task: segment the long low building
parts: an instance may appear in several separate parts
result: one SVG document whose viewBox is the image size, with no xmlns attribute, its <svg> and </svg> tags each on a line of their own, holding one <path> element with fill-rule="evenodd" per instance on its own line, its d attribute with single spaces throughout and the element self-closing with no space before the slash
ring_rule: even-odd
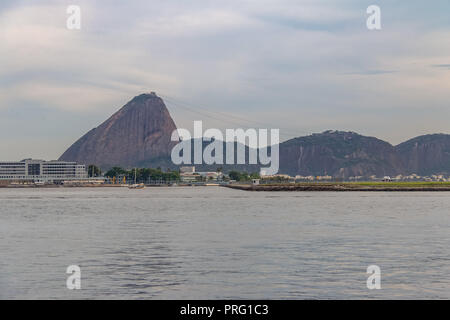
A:
<svg viewBox="0 0 450 320">
<path fill-rule="evenodd" d="M 40 160 L 27 159 L 17 162 L 0 162 L 0 180 L 19 181 L 44 182 L 59 182 L 71 180 L 79 180 L 88 178 L 88 174 L 85 165 L 78 164 L 75 162 L 53 161 L 46 161 Z"/>
</svg>

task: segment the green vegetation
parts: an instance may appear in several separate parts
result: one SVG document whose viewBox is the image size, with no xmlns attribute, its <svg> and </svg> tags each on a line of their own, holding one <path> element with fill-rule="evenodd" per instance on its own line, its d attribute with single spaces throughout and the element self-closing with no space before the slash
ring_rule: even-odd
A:
<svg viewBox="0 0 450 320">
<path fill-rule="evenodd" d="M 450 182 L 439 182 L 417 181 L 410 181 L 388 182 L 379 182 L 375 181 L 359 182 L 312 182 L 290 183 L 278 183 L 270 181 L 264 185 L 282 186 L 280 185 L 303 186 L 339 186 L 351 188 L 365 187 L 380 188 L 409 188 L 446 187 L 450 187 Z"/>
<path fill-rule="evenodd" d="M 253 173 L 249 174 L 246 172 L 230 171 L 228 175 L 231 180 L 239 181 L 241 182 L 245 181 L 249 181 L 253 179 L 260 179 L 260 175 L 257 173 Z"/>
<path fill-rule="evenodd" d="M 144 183 L 148 181 L 163 181 L 161 182 L 180 181 L 180 175 L 178 171 L 170 171 L 164 172 L 159 168 L 155 169 L 151 168 L 141 168 L 126 170 L 120 167 L 114 167 L 105 173 L 105 177 L 116 179 L 116 182 L 125 177 L 126 181 L 134 181 L 136 172 L 136 181 L 140 183 Z"/>
<path fill-rule="evenodd" d="M 101 169 L 100 168 L 92 164 L 88 166 L 88 176 L 91 177 L 100 177 L 102 173 Z"/>
<path fill-rule="evenodd" d="M 111 178 L 116 177 L 116 178 L 120 176 L 127 175 L 127 171 L 124 169 L 120 167 L 114 167 L 105 173 L 105 177 L 107 177 Z"/>
<path fill-rule="evenodd" d="M 288 183 L 290 179 L 286 177 L 281 176 L 277 176 L 275 177 L 267 177 L 262 179 L 262 180 L 264 183 L 268 184 L 275 183 L 273 184 L 280 183 Z"/>
<path fill-rule="evenodd" d="M 372 182 L 368 181 L 370 182 L 349 182 L 343 183 L 341 184 L 348 185 L 370 186 L 379 187 L 422 187 L 443 186 L 450 186 L 450 182 L 439 182 L 435 181 L 431 182 L 425 181 L 410 181 L 388 182 Z"/>
</svg>

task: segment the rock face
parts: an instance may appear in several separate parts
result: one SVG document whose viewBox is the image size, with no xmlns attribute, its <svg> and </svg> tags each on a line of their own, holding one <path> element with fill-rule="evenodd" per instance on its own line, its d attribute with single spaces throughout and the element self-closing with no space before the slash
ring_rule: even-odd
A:
<svg viewBox="0 0 450 320">
<path fill-rule="evenodd" d="M 441 174 L 450 174 L 450 135 L 440 134 L 421 136 L 405 142 L 395 147 L 388 143 L 373 137 L 363 136 L 353 132 L 327 131 L 319 134 L 295 138 L 279 144 L 280 156 L 280 173 L 308 176 L 327 175 L 344 178 L 355 176 L 369 177 L 374 174 L 378 177 L 410 174 L 415 173 L 420 175 Z M 117 166 L 129 168 L 134 167 L 156 167 L 176 169 L 170 158 L 171 150 L 177 143 L 171 141 L 171 136 L 176 127 L 162 99 L 155 94 L 141 94 L 134 98 L 98 127 L 90 131 L 72 145 L 59 159 L 66 161 L 74 161 L 85 164 L 95 164 L 105 169 Z M 223 165 L 196 165 L 198 171 L 214 171 L 220 166 L 225 173 L 231 170 L 258 172 L 260 165 Z M 246 155 L 250 151 L 246 147 Z"/>
<path fill-rule="evenodd" d="M 170 157 L 171 150 L 176 143 L 171 141 L 171 135 L 176 127 L 162 99 L 155 93 L 138 95 L 130 101 L 112 116 L 98 127 L 91 130 L 72 145 L 59 159 L 65 161 L 75 161 L 86 164 L 95 164 L 103 168 L 108 168 L 113 166 L 132 167 L 141 165 L 149 162 L 153 159 L 158 159 Z"/>
<path fill-rule="evenodd" d="M 404 167 L 405 173 L 410 174 L 415 173 L 420 175 L 439 174 L 450 174 L 450 135 L 442 134 L 431 134 L 417 137 L 400 144 L 396 148 L 401 157 Z"/>
<path fill-rule="evenodd" d="M 395 148 L 387 142 L 380 140 L 376 138 L 363 136 L 353 132 L 327 131 L 320 134 L 314 134 L 309 136 L 292 139 L 280 144 L 280 172 L 295 176 L 300 175 L 307 176 L 328 175 L 336 177 L 365 176 L 375 175 L 379 176 L 394 175 L 402 171 L 402 163 Z"/>
</svg>

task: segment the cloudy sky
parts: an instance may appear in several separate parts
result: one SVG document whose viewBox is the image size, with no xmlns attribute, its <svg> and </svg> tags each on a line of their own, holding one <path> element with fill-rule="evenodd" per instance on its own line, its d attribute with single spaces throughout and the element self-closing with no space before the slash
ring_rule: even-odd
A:
<svg viewBox="0 0 450 320">
<path fill-rule="evenodd" d="M 102 122 L 134 96 L 144 92 L 154 91 L 166 99 L 168 107 L 178 127 L 191 128 L 193 120 L 203 120 L 205 127 L 227 128 L 248 127 L 280 128 L 282 140 L 329 129 L 348 130 L 380 138 L 395 144 L 418 135 L 437 132 L 450 133 L 450 2 L 446 0 L 425 1 L 349 0 L 229 0 L 225 1 L 169 0 L 101 1 L 1 0 L 0 8 L 0 160 L 19 160 L 26 157 L 56 159 L 79 137 Z M 381 8 L 381 31 L 371 31 L 366 28 L 367 7 L 373 3 Z M 67 5 L 79 5 L 81 9 L 81 30 L 67 30 Z"/>
</svg>

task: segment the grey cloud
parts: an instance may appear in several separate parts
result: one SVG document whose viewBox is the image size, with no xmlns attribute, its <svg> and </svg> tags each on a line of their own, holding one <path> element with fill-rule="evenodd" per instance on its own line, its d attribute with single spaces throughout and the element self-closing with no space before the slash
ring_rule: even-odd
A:
<svg viewBox="0 0 450 320">
<path fill-rule="evenodd" d="M 450 64 L 435 64 L 437 65 L 432 65 L 432 67 L 439 68 L 441 68 L 450 69 Z"/>
<path fill-rule="evenodd" d="M 390 70 L 383 70 L 379 69 L 381 70 L 367 70 L 357 71 L 353 72 L 345 73 L 345 75 L 378 75 L 389 74 L 397 72 L 398 71 Z"/>
<path fill-rule="evenodd" d="M 430 18 L 432 13 L 442 16 L 447 6 L 442 3 L 429 7 L 425 18 L 415 13 L 425 6 L 412 1 L 405 4 L 381 1 L 383 25 L 382 32 L 369 32 L 365 26 L 365 7 L 358 1 L 271 1 L 267 0 L 210 2 L 202 1 L 77 1 L 82 9 L 82 30 L 74 33 L 65 29 L 65 6 L 72 1 L 21 1 L 2 8 L 0 23 L 1 58 L 0 63 L 0 116 L 4 136 L 20 121 L 33 130 L 35 139 L 42 138 L 48 145 L 47 153 L 56 157 L 61 153 L 60 146 L 69 144 L 90 128 L 111 114 L 133 96 L 145 91 L 154 91 L 218 111 L 225 110 L 251 119 L 299 133 L 327 130 L 330 126 L 355 131 L 365 127 L 375 136 L 379 125 L 370 121 L 388 118 L 395 124 L 390 132 L 383 127 L 382 136 L 393 142 L 399 136 L 413 136 L 424 105 L 443 106 L 448 99 L 448 72 L 435 72 L 429 77 L 430 71 L 411 66 L 428 66 L 434 64 L 440 68 L 449 68 L 446 64 L 436 65 L 444 55 L 450 55 L 450 46 L 441 41 L 450 35 L 449 26 L 434 28 Z M 65 126 L 53 127 L 58 138 L 58 148 L 52 146 L 48 128 L 47 116 L 37 123 L 22 114 L 33 114 L 32 107 L 39 114 L 56 114 L 55 119 Z M 178 125 L 187 126 L 195 119 L 195 115 L 181 112 L 167 103 Z M 429 127 L 442 131 L 439 112 L 427 113 Z M 207 122 L 205 126 L 221 126 L 221 123 Z M 15 159 L 16 150 L 6 158 Z M 413 113 L 404 112 L 413 108 L 420 111 Z M 5 145 L 0 143 L 0 149 L 6 150 Z M 405 6 L 414 10 L 405 12 Z M 433 102 L 427 93 L 432 92 Z"/>
</svg>

